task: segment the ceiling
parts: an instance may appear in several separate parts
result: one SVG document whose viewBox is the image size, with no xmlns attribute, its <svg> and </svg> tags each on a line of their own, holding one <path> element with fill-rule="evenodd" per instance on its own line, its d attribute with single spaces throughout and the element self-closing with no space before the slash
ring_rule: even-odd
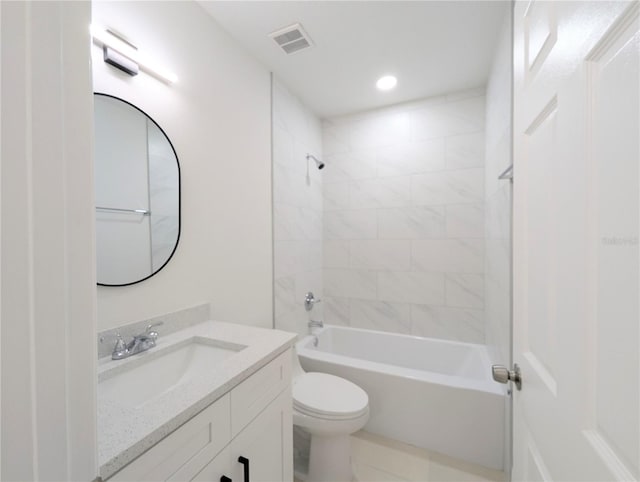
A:
<svg viewBox="0 0 640 482">
<path fill-rule="evenodd" d="M 199 1 L 204 9 L 249 52 L 272 70 L 282 82 L 321 118 L 325 118 L 485 85 L 487 80 L 502 20 L 508 9 L 509 2 L 504 1 Z M 301 23 L 315 45 L 290 55 L 285 54 L 267 34 L 295 23 Z M 381 92 L 375 88 L 376 79 L 390 72 L 398 78 L 398 86 L 393 91 Z"/>
</svg>

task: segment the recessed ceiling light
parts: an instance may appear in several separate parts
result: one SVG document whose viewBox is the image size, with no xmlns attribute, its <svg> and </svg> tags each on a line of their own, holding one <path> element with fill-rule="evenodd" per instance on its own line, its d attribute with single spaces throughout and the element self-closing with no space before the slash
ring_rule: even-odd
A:
<svg viewBox="0 0 640 482">
<path fill-rule="evenodd" d="M 376 83 L 376 87 L 380 90 L 384 91 L 392 89 L 396 86 L 397 82 L 397 78 L 396 77 L 391 75 L 381 77 Z"/>
</svg>

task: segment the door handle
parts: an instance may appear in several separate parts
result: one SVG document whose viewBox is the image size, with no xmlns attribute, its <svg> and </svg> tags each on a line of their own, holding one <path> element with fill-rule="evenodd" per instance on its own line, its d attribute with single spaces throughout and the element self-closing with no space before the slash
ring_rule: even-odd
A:
<svg viewBox="0 0 640 482">
<path fill-rule="evenodd" d="M 228 477 L 223 475 L 220 479 L 220 482 L 232 482 L 232 479 Z"/>
<path fill-rule="evenodd" d="M 518 364 L 514 364 L 513 370 L 509 370 L 509 369 L 502 365 L 492 365 L 492 375 L 493 379 L 497 382 L 506 384 L 509 381 L 513 381 L 517 389 L 517 390 L 521 390 L 522 384 L 522 380 L 520 368 Z"/>
<path fill-rule="evenodd" d="M 245 457 L 241 456 L 238 458 L 238 462 L 242 464 L 244 467 L 243 472 L 244 470 L 244 482 L 250 482 L 249 461 L 249 459 Z"/>
</svg>

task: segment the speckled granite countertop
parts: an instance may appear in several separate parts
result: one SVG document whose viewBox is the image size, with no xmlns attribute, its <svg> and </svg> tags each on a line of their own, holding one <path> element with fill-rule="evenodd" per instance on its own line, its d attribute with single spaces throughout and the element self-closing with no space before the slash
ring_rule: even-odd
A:
<svg viewBox="0 0 640 482">
<path fill-rule="evenodd" d="M 180 389 L 167 392 L 138 407 L 133 407 L 101 395 L 100 384 L 98 388 L 98 453 L 101 478 L 107 479 L 159 441 L 294 344 L 296 335 L 286 332 L 215 321 L 208 321 L 165 336 L 160 335 L 156 348 L 120 361 L 114 361 L 109 358 L 100 359 L 98 363 L 98 378 L 99 382 L 115 372 L 123 371 L 151 360 L 178 344 L 185 344 L 195 337 L 205 342 L 214 340 L 217 345 L 242 346 L 246 347 L 225 360 L 219 362 L 210 373 L 189 380 L 180 385 Z"/>
</svg>

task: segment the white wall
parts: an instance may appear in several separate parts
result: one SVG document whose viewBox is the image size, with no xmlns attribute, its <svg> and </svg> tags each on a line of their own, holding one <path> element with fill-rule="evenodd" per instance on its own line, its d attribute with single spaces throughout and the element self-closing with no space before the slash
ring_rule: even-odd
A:
<svg viewBox="0 0 640 482">
<path fill-rule="evenodd" d="M 267 327 L 272 326 L 272 255 L 270 125 L 270 80 L 268 71 L 243 52 L 229 36 L 194 2 L 99 2 L 93 2 L 93 23 L 114 29 L 127 37 L 142 51 L 152 55 L 178 75 L 179 82 L 167 85 L 143 73 L 131 78 L 103 62 L 101 49 L 93 45 L 94 91 L 115 95 L 135 104 L 153 118 L 169 136 L 179 157 L 182 177 L 182 228 L 179 246 L 174 256 L 164 269 L 147 281 L 128 287 L 98 287 L 98 323 L 101 330 L 174 311 L 204 302 L 211 302 L 213 318 Z"/>
<path fill-rule="evenodd" d="M 2 129 L 1 162 L 2 179 L 1 244 L 1 330 L 2 342 L 1 377 L 2 406 L 0 423 L 2 443 L 0 479 L 4 481 L 90 481 L 97 476 L 95 342 L 96 335 L 93 171 L 91 71 L 89 60 L 89 25 L 91 5 L 86 2 L 53 2 L 0 2 L 2 63 L 1 120 Z"/>
<path fill-rule="evenodd" d="M 327 322 L 401 333 L 483 343 L 484 339 L 484 89 L 476 89 L 330 120 L 323 123 L 323 144 L 326 166 L 323 172 L 324 212 L 324 269 L 325 317 Z"/>
<path fill-rule="evenodd" d="M 305 334 L 308 330 L 307 324 L 310 315 L 313 319 L 322 319 L 323 303 L 317 304 L 309 315 L 305 310 L 303 304 L 305 292 L 312 291 L 316 298 L 323 298 L 322 263 L 322 183 L 324 170 L 317 170 L 315 162 L 306 160 L 307 152 L 322 160 L 321 124 L 318 118 L 302 104 L 278 81 L 274 79 L 273 90 L 273 160 L 274 222 L 274 260 L 275 326 L 279 329 Z"/>
</svg>

